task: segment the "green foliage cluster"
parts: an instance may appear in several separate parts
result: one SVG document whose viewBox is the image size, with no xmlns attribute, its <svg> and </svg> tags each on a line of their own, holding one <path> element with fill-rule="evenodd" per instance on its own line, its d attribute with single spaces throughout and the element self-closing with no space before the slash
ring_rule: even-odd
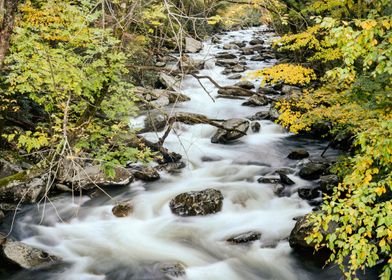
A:
<svg viewBox="0 0 392 280">
<path fill-rule="evenodd" d="M 343 130 L 355 136 L 355 153 L 335 168 L 342 181 L 331 196 L 325 197 L 321 212 L 314 213 L 311 219 L 313 230 L 307 241 L 317 243 L 317 249 L 327 247 L 332 253 L 329 261 L 339 265 L 348 279 L 356 279 L 358 271 L 381 264 L 383 268 L 379 278 L 387 280 L 391 279 L 392 271 L 392 119 L 392 2 L 388 0 L 373 1 L 333 0 L 313 1 L 306 2 L 306 7 L 298 1 L 284 1 L 298 4 L 287 6 L 301 15 L 289 24 L 297 26 L 291 29 L 298 32 L 285 35 L 275 44 L 276 48 L 297 57 L 298 60 L 317 68 L 321 75 L 320 84 L 317 88 L 306 87 L 301 96 L 294 96 L 290 99 L 283 100 L 277 104 L 281 114 L 279 121 L 294 132 L 309 131 L 312 126 L 322 121 L 331 123 L 333 128 L 331 133 L 335 135 Z M 327 228 L 331 221 L 336 222 L 338 226 L 335 231 L 325 237 L 320 233 Z M 297 24 L 301 17 L 303 23 Z"/>
</svg>

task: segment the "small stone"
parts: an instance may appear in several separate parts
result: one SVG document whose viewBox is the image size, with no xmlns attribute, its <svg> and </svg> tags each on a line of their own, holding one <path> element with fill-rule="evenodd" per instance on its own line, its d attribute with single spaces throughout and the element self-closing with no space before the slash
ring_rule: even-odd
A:
<svg viewBox="0 0 392 280">
<path fill-rule="evenodd" d="M 260 131 L 261 127 L 260 123 L 258 122 L 253 122 L 252 121 L 251 126 L 252 131 L 256 133 Z"/>
<path fill-rule="evenodd" d="M 278 173 L 280 177 L 280 180 L 283 185 L 294 185 L 295 183 L 294 181 L 289 178 L 286 174 L 282 173 Z"/>
<path fill-rule="evenodd" d="M 230 76 L 227 78 L 231 80 L 241 79 L 242 77 L 242 75 L 240 74 L 234 74 Z"/>
<path fill-rule="evenodd" d="M 302 159 L 309 157 L 309 152 L 304 149 L 298 149 L 291 151 L 289 155 L 288 156 L 289 159 L 297 160 Z"/>
<path fill-rule="evenodd" d="M 179 263 L 176 263 L 172 264 L 161 264 L 160 267 L 160 271 L 166 275 L 170 277 L 171 280 L 173 276 L 175 278 L 176 278 L 187 275 L 186 274 L 185 267 L 183 264 Z"/>
<path fill-rule="evenodd" d="M 239 235 L 234 236 L 226 240 L 226 241 L 231 243 L 240 244 L 247 243 L 255 241 L 260 240 L 261 236 L 261 233 L 259 232 L 250 231 L 250 232 L 243 233 Z"/>
</svg>

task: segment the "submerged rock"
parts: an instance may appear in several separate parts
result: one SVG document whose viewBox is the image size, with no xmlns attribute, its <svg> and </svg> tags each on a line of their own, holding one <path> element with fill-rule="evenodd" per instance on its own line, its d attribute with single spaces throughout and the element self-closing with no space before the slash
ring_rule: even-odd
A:
<svg viewBox="0 0 392 280">
<path fill-rule="evenodd" d="M 201 191 L 193 191 L 180 194 L 171 200 L 169 205 L 172 212 L 173 213 L 180 216 L 195 216 L 212 214 L 221 211 L 223 203 L 223 196 L 221 191 L 213 189 L 206 189 Z"/>
<path fill-rule="evenodd" d="M 265 43 L 265 41 L 261 39 L 251 39 L 253 40 L 249 41 L 249 44 L 253 46 L 254 45 L 261 45 Z"/>
<path fill-rule="evenodd" d="M 224 128 L 219 128 L 215 134 L 213 136 L 211 140 L 212 143 L 219 143 L 224 144 L 231 141 L 238 139 L 246 135 L 246 133 L 250 125 L 250 122 L 246 119 L 240 119 L 234 118 L 236 119 L 230 119 L 226 121 L 222 124 Z"/>
<path fill-rule="evenodd" d="M 0 251 L 1 251 L 0 256 L 1 264 L 8 263 L 15 265 L 21 268 L 28 269 L 32 269 L 50 265 L 55 263 L 58 259 L 41 250 L 33 248 L 21 242 L 3 238 L 0 237 L 1 242 L 0 243 L 1 244 Z"/>
<path fill-rule="evenodd" d="M 114 216 L 119 217 L 126 217 L 132 214 L 134 208 L 131 200 L 127 200 L 119 203 L 111 209 Z"/>
<path fill-rule="evenodd" d="M 183 264 L 179 263 L 167 263 L 163 264 L 160 264 L 160 271 L 164 274 L 170 277 L 170 279 L 175 278 L 181 277 L 186 275 L 185 267 Z"/>
<path fill-rule="evenodd" d="M 261 233 L 259 232 L 251 231 L 249 232 L 248 232 L 233 236 L 226 240 L 226 241 L 231 243 L 240 244 L 247 243 L 255 241 L 260 240 L 261 236 Z"/>
<path fill-rule="evenodd" d="M 304 149 L 298 149 L 291 151 L 289 155 L 288 156 L 289 159 L 297 160 L 302 159 L 309 157 L 309 152 Z"/>
</svg>

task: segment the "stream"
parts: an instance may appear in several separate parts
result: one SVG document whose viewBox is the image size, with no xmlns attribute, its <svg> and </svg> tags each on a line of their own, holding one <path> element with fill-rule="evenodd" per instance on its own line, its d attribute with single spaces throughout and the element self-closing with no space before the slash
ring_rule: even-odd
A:
<svg viewBox="0 0 392 280">
<path fill-rule="evenodd" d="M 51 267 L 33 271 L 24 271 L 8 275 L 0 275 L 0 279 L 71 279 L 88 280 L 169 279 L 159 270 L 162 263 L 183 263 L 186 275 L 177 279 L 202 280 L 216 279 L 235 280 L 272 279 L 283 280 L 340 279 L 337 268 L 327 268 L 323 270 L 310 259 L 300 259 L 291 249 L 287 239 L 295 224 L 294 218 L 311 212 L 313 207 L 297 195 L 298 188 L 315 184 L 297 177 L 299 167 L 308 160 L 291 160 L 286 157 L 294 148 L 305 148 L 310 154 L 310 158 L 318 158 L 326 146 L 325 142 L 294 136 L 272 121 L 262 119 L 260 133 L 249 130 L 247 135 L 229 144 L 211 144 L 211 138 L 217 128 L 205 124 L 189 125 L 177 123 L 165 142 L 165 147 L 182 155 L 187 166 L 179 172 L 171 174 L 162 172 L 160 180 L 148 183 L 137 181 L 127 187 L 108 190 L 110 197 L 103 195 L 94 198 L 64 195 L 59 196 L 44 208 L 34 205 L 24 207 L 18 215 L 17 223 L 13 225 L 12 237 L 61 258 L 62 262 Z M 195 78 L 186 75 L 181 86 L 182 93 L 190 97 L 190 101 L 166 108 L 168 112 L 191 112 L 205 115 L 212 119 L 247 118 L 261 111 L 269 111 L 269 105 L 260 107 L 241 106 L 244 100 L 217 98 L 217 88 L 207 80 L 201 80 L 210 97 Z M 222 36 L 221 43 L 214 44 L 207 40 L 201 53 L 189 55 L 195 59 L 209 60 L 207 69 L 201 70 L 199 75 L 209 76 L 223 86 L 238 82 L 221 73 L 225 68 L 213 65 L 214 56 L 222 51 L 222 46 L 232 41 L 249 41 L 255 37 L 265 40 L 266 47 L 272 40 L 275 34 L 263 31 L 264 27 L 257 27 L 244 30 L 227 32 Z M 170 200 L 180 193 L 199 190 L 213 188 L 221 191 L 224 197 L 222 211 L 206 216 L 180 217 L 173 214 L 169 207 Z M 288 172 L 295 185 L 287 187 L 284 195 L 277 195 L 273 184 L 258 183 L 257 179 L 265 175 L 274 175 L 275 171 L 283 168 Z M 116 202 L 132 198 L 134 205 L 134 212 L 130 217 L 116 218 L 111 211 Z M 261 232 L 260 240 L 245 244 L 233 244 L 226 242 L 226 238 L 249 231 Z M 250 71 L 273 65 L 277 60 L 253 61 L 246 55 L 247 72 L 241 74 L 245 77 Z M 144 133 L 147 139 L 156 141 L 163 133 Z M 338 152 L 329 149 L 325 157 L 334 158 Z M 131 121 L 135 125 L 143 122 L 143 116 Z M 226 51 L 240 56 L 238 49 L 231 49 Z M 3 230 L 10 228 L 9 220 L 1 226 Z M 255 80 L 256 90 L 261 80 Z"/>
</svg>

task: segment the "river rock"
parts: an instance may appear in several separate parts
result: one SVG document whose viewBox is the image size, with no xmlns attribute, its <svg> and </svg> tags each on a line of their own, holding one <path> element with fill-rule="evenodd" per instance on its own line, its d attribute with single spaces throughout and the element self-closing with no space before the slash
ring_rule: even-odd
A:
<svg viewBox="0 0 392 280">
<path fill-rule="evenodd" d="M 298 189 L 298 193 L 299 197 L 305 200 L 311 200 L 316 198 L 319 197 L 320 193 L 318 189 L 317 188 L 309 187 L 303 187 Z"/>
<path fill-rule="evenodd" d="M 309 152 L 304 149 L 294 149 L 296 150 L 292 150 L 288 156 L 289 159 L 298 160 L 306 158 L 310 157 L 309 156 Z"/>
<path fill-rule="evenodd" d="M 271 87 L 261 87 L 258 89 L 258 93 L 269 95 L 279 95 L 280 93 L 280 92 Z"/>
<path fill-rule="evenodd" d="M 179 91 L 179 86 L 180 82 L 173 77 L 165 73 L 161 73 L 159 77 L 159 81 L 163 84 L 166 89 L 175 91 Z"/>
<path fill-rule="evenodd" d="M 247 69 L 247 67 L 243 65 L 237 65 L 232 68 L 232 72 L 236 73 L 240 73 L 246 71 Z"/>
<path fill-rule="evenodd" d="M 257 180 L 259 183 L 268 184 L 280 184 L 280 179 L 276 178 L 266 177 L 262 177 Z"/>
<path fill-rule="evenodd" d="M 179 263 L 167 263 L 165 264 L 160 264 L 160 271 L 171 279 L 181 277 L 186 275 L 185 267 L 183 264 Z"/>
<path fill-rule="evenodd" d="M 217 212 L 221 211 L 223 203 L 223 196 L 221 191 L 213 189 L 206 189 L 201 191 L 193 191 L 180 194 L 171 200 L 169 205 L 173 213 L 180 216 L 195 216 L 213 214 Z"/>
<path fill-rule="evenodd" d="M 234 86 L 225 86 L 227 87 L 222 87 L 218 90 L 218 94 L 222 95 L 235 96 L 250 96 L 254 95 L 254 92 L 251 91 L 246 89 Z"/>
<path fill-rule="evenodd" d="M 290 179 L 287 175 L 282 172 L 278 172 L 280 179 L 281 183 L 284 185 L 294 185 L 295 183 L 294 181 Z"/>
<path fill-rule="evenodd" d="M 248 106 L 252 107 L 263 106 L 267 105 L 269 102 L 268 98 L 267 98 L 263 95 L 255 94 L 249 98 L 246 102 L 242 103 L 242 106 Z"/>
<path fill-rule="evenodd" d="M 271 106 L 269 111 L 268 114 L 268 118 L 269 120 L 274 121 L 278 119 L 280 114 L 279 113 L 277 109 L 273 106 Z"/>
<path fill-rule="evenodd" d="M 41 178 L 37 177 L 35 178 L 29 179 L 26 181 L 14 181 L 7 184 L 8 185 L 0 187 L 0 201 L 7 203 L 16 203 L 20 202 L 25 203 L 34 203 L 38 201 L 41 197 L 45 191 L 46 186 L 46 182 Z"/>
<path fill-rule="evenodd" d="M 302 92 L 300 88 L 298 87 L 287 85 L 283 85 L 282 89 L 281 90 L 282 94 L 292 95 L 297 94 L 295 95 L 300 95 Z"/>
<path fill-rule="evenodd" d="M 119 217 L 126 217 L 132 214 L 134 208 L 131 200 L 127 200 L 127 201 L 120 202 L 115 206 L 112 208 L 112 212 L 114 216 Z"/>
<path fill-rule="evenodd" d="M 228 77 L 228 79 L 233 80 L 241 79 L 242 77 L 242 75 L 238 73 L 239 74 L 234 74 Z"/>
<path fill-rule="evenodd" d="M 315 180 L 320 178 L 320 177 L 325 171 L 328 166 L 328 165 L 321 163 L 310 162 L 308 163 L 307 163 L 300 169 L 299 176 L 304 179 L 309 180 Z"/>
<path fill-rule="evenodd" d="M 226 121 L 222 124 L 224 128 L 225 129 L 219 128 L 217 131 L 213 136 L 211 140 L 212 143 L 219 143 L 224 144 L 231 141 L 238 139 L 245 135 L 250 125 L 250 123 L 247 119 L 243 119 L 233 118 L 235 119 L 230 119 Z"/>
<path fill-rule="evenodd" d="M 190 73 L 194 72 L 198 70 L 202 70 L 204 67 L 205 61 L 202 59 L 195 59 L 187 56 L 183 56 L 180 61 L 180 68 L 182 72 L 186 73 Z"/>
<path fill-rule="evenodd" d="M 23 171 L 24 170 L 20 167 L 7 161 L 3 159 L 0 159 L 0 178 L 2 178 L 10 176 Z"/>
<path fill-rule="evenodd" d="M 214 44 L 219 44 L 221 41 L 219 37 L 215 35 L 211 38 L 211 42 Z"/>
<path fill-rule="evenodd" d="M 263 111 L 259 111 L 261 112 L 258 112 L 254 115 L 248 118 L 252 121 L 260 120 L 264 120 L 269 119 L 269 112 Z"/>
<path fill-rule="evenodd" d="M 266 42 L 264 40 L 258 39 L 251 39 L 253 40 L 249 41 L 249 44 L 253 46 L 254 45 L 262 45 Z"/>
<path fill-rule="evenodd" d="M 254 49 L 249 47 L 246 47 L 241 49 L 241 53 L 244 55 L 252 55 L 256 52 L 255 51 Z"/>
<path fill-rule="evenodd" d="M 301 252 L 305 252 L 314 253 L 315 245 L 313 242 L 309 244 L 304 239 L 312 233 L 312 225 L 309 221 L 309 214 L 305 216 L 298 219 L 293 230 L 291 232 L 289 238 L 289 243 L 292 248 L 296 250 Z M 337 228 L 337 224 L 334 222 L 330 222 L 329 226 L 327 231 L 321 230 L 321 233 L 325 239 L 326 235 L 331 233 Z"/>
<path fill-rule="evenodd" d="M 185 37 L 185 52 L 194 53 L 199 52 L 203 47 L 203 43 L 191 37 Z"/>
<path fill-rule="evenodd" d="M 167 123 L 168 120 L 166 114 L 164 114 L 160 112 L 150 112 L 146 117 L 144 121 L 144 129 L 140 131 L 142 133 L 155 131 L 153 132 L 158 132 L 162 131 L 165 127 Z"/>
<path fill-rule="evenodd" d="M 166 96 L 161 96 L 155 100 L 150 102 L 150 105 L 154 108 L 161 108 L 169 105 L 170 103 L 170 99 Z"/>
<path fill-rule="evenodd" d="M 160 171 L 165 171 L 169 173 L 179 173 L 181 169 L 185 168 L 186 166 L 187 165 L 183 162 L 181 161 L 179 162 L 172 162 L 159 165 L 157 168 Z"/>
<path fill-rule="evenodd" d="M 251 130 L 256 133 L 259 132 L 260 132 L 261 126 L 259 122 L 253 121 L 251 124 Z"/>
<path fill-rule="evenodd" d="M 160 179 L 160 176 L 158 172 L 155 168 L 147 166 L 139 165 L 132 165 L 129 167 L 128 168 L 136 179 L 144 181 L 155 181 Z"/>
<path fill-rule="evenodd" d="M 235 84 L 234 86 L 236 86 L 250 90 L 255 88 L 254 84 L 252 82 L 244 80 L 245 81 L 240 81 Z"/>
<path fill-rule="evenodd" d="M 322 192 L 327 194 L 331 194 L 333 193 L 333 189 L 339 184 L 339 180 L 337 175 L 326 175 L 320 177 L 320 188 Z"/>
<path fill-rule="evenodd" d="M 237 56 L 234 54 L 233 54 L 226 52 L 221 52 L 223 53 L 218 53 L 215 57 L 218 59 L 237 59 Z"/>
<path fill-rule="evenodd" d="M 216 61 L 216 65 L 219 66 L 224 66 L 222 67 L 230 66 L 234 66 L 238 64 L 238 60 L 236 59 L 220 59 Z"/>
<path fill-rule="evenodd" d="M 237 46 L 240 48 L 247 46 L 246 45 L 246 43 L 242 41 L 233 41 L 229 43 Z"/>
<path fill-rule="evenodd" d="M 3 239 L 0 249 L 0 260 L 2 260 L 2 263 L 10 263 L 18 266 L 25 269 L 33 269 L 53 264 L 57 261 L 57 257 L 51 256 L 47 253 L 41 250 L 33 248 L 21 242 L 17 241 L 13 241 L 9 239 Z"/>
<path fill-rule="evenodd" d="M 225 44 L 224 46 L 223 44 L 223 49 L 226 50 L 235 49 L 239 49 L 239 47 L 237 45 L 233 44 Z"/>
<path fill-rule="evenodd" d="M 261 234 L 260 232 L 250 231 L 245 233 L 244 233 L 228 238 L 226 241 L 230 243 L 238 244 L 242 244 L 251 242 L 255 241 L 260 240 L 261 236 Z"/>
</svg>

